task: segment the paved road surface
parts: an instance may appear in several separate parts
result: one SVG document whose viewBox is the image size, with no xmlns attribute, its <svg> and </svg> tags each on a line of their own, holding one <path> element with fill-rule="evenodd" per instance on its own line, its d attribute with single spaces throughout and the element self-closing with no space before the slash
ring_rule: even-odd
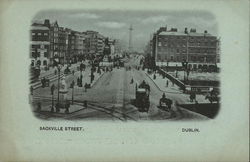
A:
<svg viewBox="0 0 250 162">
<path fill-rule="evenodd" d="M 88 101 L 88 107 L 79 110 L 73 113 L 66 115 L 58 115 L 55 113 L 51 114 L 51 113 L 40 114 L 39 113 L 40 117 L 49 118 L 56 118 L 61 117 L 66 119 L 75 120 L 79 119 L 80 120 L 84 119 L 89 120 L 95 120 L 99 119 L 104 120 L 114 120 L 125 121 L 130 120 L 134 121 L 143 120 L 175 120 L 198 119 L 202 120 L 208 118 L 203 116 L 178 107 L 175 104 L 176 100 L 179 103 L 183 102 L 183 98 L 178 94 L 166 94 L 166 97 L 174 100 L 173 110 L 169 112 L 159 109 L 157 106 L 162 95 L 162 92 L 158 89 L 150 78 L 141 70 L 137 70 L 133 67 L 139 66 L 139 61 L 136 59 L 130 59 L 125 65 L 125 67 L 131 66 L 133 68 L 129 71 L 126 71 L 125 68 L 115 68 L 110 72 L 105 72 L 91 89 L 88 89 L 86 93 L 83 88 L 75 88 L 74 97 L 74 105 L 83 106 L 82 102 L 85 100 Z M 135 99 L 135 83 L 141 83 L 144 79 L 150 86 L 150 107 L 148 113 L 143 113 L 139 112 L 135 106 L 131 104 L 133 99 Z M 33 96 L 45 96 L 50 97 L 50 88 L 40 88 L 35 91 Z M 71 83 L 71 81 L 75 79 L 80 75 L 76 73 L 75 75 L 71 75 L 66 78 L 66 83 Z M 68 94 L 68 98 L 71 99 L 72 93 L 71 88 Z M 84 77 L 89 77 L 87 72 L 85 72 Z M 132 85 L 130 82 L 133 77 L 134 82 Z M 47 102 L 48 106 L 51 102 Z"/>
</svg>

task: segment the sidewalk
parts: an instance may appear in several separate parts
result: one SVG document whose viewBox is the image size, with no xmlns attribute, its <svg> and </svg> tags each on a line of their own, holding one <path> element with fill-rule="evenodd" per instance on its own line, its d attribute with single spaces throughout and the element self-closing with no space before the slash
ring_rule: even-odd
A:
<svg viewBox="0 0 250 162">
<path fill-rule="evenodd" d="M 59 116 L 57 117 L 61 116 L 61 117 L 70 115 L 71 114 L 81 110 L 86 109 L 85 107 L 80 105 L 77 105 L 73 104 L 75 105 L 70 105 L 69 110 L 68 114 L 67 112 L 66 114 L 65 111 L 67 109 L 62 109 L 62 108 L 58 111 L 60 112 L 56 112 L 55 113 L 56 109 L 54 105 L 54 112 L 51 112 L 52 105 L 50 105 L 42 106 L 41 110 L 39 111 L 37 111 L 37 110 L 34 105 L 34 108 L 35 112 L 40 114 L 52 116 Z"/>
<path fill-rule="evenodd" d="M 155 74 L 156 75 L 156 79 L 153 79 L 153 74 L 149 75 L 145 69 L 145 74 L 151 79 L 159 90 L 167 94 L 167 93 L 175 95 L 173 96 L 181 100 L 180 104 L 194 104 L 194 102 L 190 102 L 190 95 L 188 94 L 184 94 L 182 90 L 181 91 L 177 85 L 173 85 L 171 81 L 169 79 L 165 78 L 164 78 L 160 75 L 159 74 Z M 196 99 L 198 103 L 209 103 L 209 101 L 207 100 L 205 100 L 205 96 L 204 95 L 196 94 Z M 166 83 L 168 79 L 168 88 L 166 84 Z"/>
<path fill-rule="evenodd" d="M 168 93 L 182 93 L 182 92 L 177 85 L 173 84 L 172 83 L 169 79 L 165 77 L 164 79 L 161 75 L 160 76 L 157 72 L 155 75 L 156 75 L 156 79 L 153 79 L 154 75 L 155 74 L 148 74 L 145 70 L 146 75 L 153 81 L 160 90 Z M 167 83 L 168 81 L 168 85 L 167 87 Z"/>
<path fill-rule="evenodd" d="M 40 102 L 42 103 L 41 108 L 41 113 L 45 115 L 47 114 L 52 115 L 64 114 L 65 109 L 61 109 L 59 113 L 51 113 L 51 103 L 52 105 L 51 97 L 52 97 L 49 90 L 49 87 L 46 87 L 47 89 L 43 95 L 39 95 L 39 93 L 30 97 L 30 103 L 31 103 L 34 110 L 38 109 L 37 108 L 37 103 Z M 86 70 L 82 72 L 83 78 L 83 87 L 78 87 L 75 83 L 74 90 L 74 100 L 78 100 L 82 98 L 78 96 L 85 92 L 84 84 L 86 83 L 90 83 L 90 68 L 87 68 Z M 80 71 L 76 71 L 74 75 L 72 74 L 66 76 L 66 81 L 68 90 L 66 99 L 69 100 L 71 104 L 72 96 L 72 88 L 70 88 L 70 85 L 73 80 L 74 80 L 76 84 L 76 78 L 80 76 Z M 71 113 L 84 109 L 84 106 L 82 105 L 73 104 L 73 105 L 70 105 L 69 112 L 70 113 Z M 103 76 L 104 72 L 100 73 L 102 74 L 94 73 L 95 77 L 91 85 L 92 88 L 102 76 Z M 57 96 L 58 95 L 54 94 L 54 104 L 56 104 L 57 100 Z M 57 92 L 57 87 L 56 90 Z"/>
<path fill-rule="evenodd" d="M 50 82 L 52 82 L 58 79 L 58 71 L 56 67 L 54 68 L 52 68 L 48 71 L 44 71 L 44 72 L 40 74 L 39 79 L 39 80 L 35 82 L 30 84 L 33 88 L 34 89 L 36 89 L 42 86 L 41 81 L 42 78 L 44 77 L 50 80 Z M 78 67 L 80 63 L 75 63 L 77 64 L 72 64 L 70 68 L 71 71 L 74 70 L 76 71 L 77 67 L 77 65 Z M 64 77 L 64 70 L 66 69 L 67 65 L 64 65 L 61 70 L 60 74 L 60 78 L 62 78 L 63 75 Z M 55 76 L 55 71 L 57 71 L 57 73 Z"/>
</svg>

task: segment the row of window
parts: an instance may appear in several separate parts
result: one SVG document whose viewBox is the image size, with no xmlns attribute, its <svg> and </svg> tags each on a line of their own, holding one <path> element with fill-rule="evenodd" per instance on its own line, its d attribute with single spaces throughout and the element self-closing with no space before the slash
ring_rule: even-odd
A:
<svg viewBox="0 0 250 162">
<path fill-rule="evenodd" d="M 216 42 L 194 42 L 190 43 L 189 41 L 188 46 L 215 46 L 216 44 Z"/>
<path fill-rule="evenodd" d="M 161 52 L 167 52 L 165 51 L 169 52 L 173 52 L 182 53 L 186 53 L 187 49 L 186 51 L 186 48 L 181 49 L 171 48 L 166 49 L 164 48 L 158 48 L 158 51 Z"/>
<path fill-rule="evenodd" d="M 32 57 L 34 58 L 41 57 L 41 53 L 40 52 L 36 52 L 32 51 Z M 48 52 L 44 52 L 43 55 L 44 53 L 44 57 L 48 57 Z"/>
<path fill-rule="evenodd" d="M 48 36 L 48 33 L 47 32 L 39 33 L 41 32 L 35 33 L 37 32 L 32 32 L 32 36 L 38 35 L 39 36 Z"/>
<path fill-rule="evenodd" d="M 175 56 L 174 58 L 174 55 L 171 55 L 170 57 L 166 55 L 158 55 L 158 60 L 161 61 L 182 61 L 187 59 L 187 56 Z M 188 60 L 192 62 L 214 62 L 216 58 L 215 57 L 211 57 L 207 56 L 206 57 L 202 56 L 189 56 L 189 59 Z"/>
<path fill-rule="evenodd" d="M 31 47 L 34 48 L 41 48 L 42 49 L 49 48 L 49 45 L 43 45 L 45 44 L 37 45 L 32 44 Z"/>
<path fill-rule="evenodd" d="M 36 63 L 37 66 L 40 66 L 41 65 L 41 61 L 39 59 Z M 35 66 L 35 61 L 33 60 L 32 59 L 31 66 Z M 45 66 L 47 65 L 47 61 L 45 59 L 43 62 L 44 67 Z"/>
<path fill-rule="evenodd" d="M 159 42 L 158 41 L 158 46 L 161 47 L 161 46 L 170 47 L 181 47 L 192 46 L 196 47 L 197 46 L 203 46 L 214 47 L 216 46 L 216 42 L 196 42 L 192 43 L 188 42 L 187 44 L 187 42 L 175 43 Z"/>
<path fill-rule="evenodd" d="M 202 49 L 198 48 L 192 48 L 194 49 L 190 49 L 187 51 L 194 53 L 214 53 L 217 51 L 214 49 L 206 49 L 200 48 Z"/>
<path fill-rule="evenodd" d="M 163 37 L 159 36 L 158 39 L 161 40 L 167 40 L 165 41 L 170 40 L 177 40 L 177 41 L 181 40 L 186 41 L 187 39 L 190 40 L 205 41 L 215 41 L 216 39 L 216 37 L 199 37 L 185 36 L 167 36 Z"/>
<path fill-rule="evenodd" d="M 199 53 L 215 53 L 216 51 L 216 49 L 214 48 L 188 48 L 188 52 Z M 158 51 L 163 52 L 165 51 L 170 52 L 175 52 L 179 53 L 182 52 L 186 52 L 187 50 L 187 48 L 166 48 L 160 47 L 159 46 Z"/>
<path fill-rule="evenodd" d="M 41 36 L 44 35 L 44 36 L 48 36 L 50 34 L 47 32 L 41 32 L 43 33 L 37 32 L 32 32 L 33 37 L 35 35 Z M 65 39 L 65 35 L 61 36 L 62 35 L 58 35 L 58 33 L 55 33 L 51 36 L 55 37 L 59 37 L 59 39 Z"/>
<path fill-rule="evenodd" d="M 158 46 L 161 47 L 161 46 L 170 47 L 186 47 L 186 43 L 180 44 L 175 44 L 171 43 L 171 44 L 164 42 L 166 43 L 158 42 Z"/>
</svg>

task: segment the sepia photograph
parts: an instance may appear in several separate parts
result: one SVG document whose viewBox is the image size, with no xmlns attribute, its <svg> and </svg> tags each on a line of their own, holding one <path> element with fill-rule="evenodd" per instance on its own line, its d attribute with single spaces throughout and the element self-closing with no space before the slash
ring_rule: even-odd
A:
<svg viewBox="0 0 250 162">
<path fill-rule="evenodd" d="M 30 30 L 30 101 L 31 109 L 38 118 L 50 120 L 56 118 L 71 120 L 119 120 L 123 121 L 132 120 L 136 121 L 147 120 L 205 120 L 214 119 L 218 114 L 220 107 L 220 38 L 218 34 L 216 17 L 211 13 L 206 11 L 141 11 L 97 10 L 48 10 L 38 12 L 31 21 Z"/>
</svg>

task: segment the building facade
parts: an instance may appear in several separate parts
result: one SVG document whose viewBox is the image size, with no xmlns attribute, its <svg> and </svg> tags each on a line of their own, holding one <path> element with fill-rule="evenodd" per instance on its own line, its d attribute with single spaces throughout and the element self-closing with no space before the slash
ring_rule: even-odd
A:
<svg viewBox="0 0 250 162">
<path fill-rule="evenodd" d="M 30 30 L 31 36 L 31 46 L 30 53 L 31 63 L 31 67 L 35 67 L 42 68 L 42 69 L 48 66 L 50 62 L 49 56 L 50 50 L 50 30 L 48 27 L 41 25 L 37 24 L 33 24 L 31 27 L 31 32 Z"/>
<path fill-rule="evenodd" d="M 31 66 L 37 66 L 37 64 L 41 66 L 53 66 L 55 61 L 61 64 L 70 63 L 74 63 L 82 60 L 86 58 L 90 59 L 99 58 L 103 55 L 105 37 L 99 33 L 95 31 L 91 31 L 81 32 L 72 30 L 68 28 L 64 28 L 59 26 L 57 21 L 51 23 L 49 19 L 45 19 L 44 21 L 33 21 L 31 27 L 31 52 L 30 56 L 32 59 Z"/>
<path fill-rule="evenodd" d="M 99 56 L 103 54 L 104 47 L 104 43 L 105 37 L 97 32 L 95 31 L 87 31 L 85 32 L 86 36 L 85 35 L 86 43 L 86 48 L 87 48 L 86 50 L 89 55 Z"/>
<path fill-rule="evenodd" d="M 76 44 L 75 46 L 76 40 L 75 31 L 73 31 L 70 29 L 66 29 L 67 37 L 68 37 L 67 41 L 68 43 L 66 44 L 68 44 L 67 48 L 66 59 L 68 63 L 73 63 L 75 61 L 74 58 L 76 50 Z"/>
<path fill-rule="evenodd" d="M 58 58 L 60 63 L 63 64 L 67 62 L 66 60 L 67 44 L 66 45 L 67 39 L 67 34 L 64 28 L 63 27 L 59 27 L 58 34 L 58 55 L 54 57 L 57 57 Z"/>
<path fill-rule="evenodd" d="M 83 53 L 85 48 L 84 46 L 84 42 L 85 38 L 83 33 L 79 32 L 75 32 L 75 51 L 76 49 L 75 54 L 77 57 L 80 57 L 84 55 L 84 53 Z"/>
<path fill-rule="evenodd" d="M 171 65 L 175 66 L 180 65 L 182 61 L 188 62 L 190 68 L 194 68 L 195 69 L 200 68 L 204 66 L 216 65 L 218 62 L 218 40 L 216 36 L 213 36 L 206 31 L 203 33 L 197 33 L 195 29 L 191 29 L 189 33 L 186 27 L 183 32 L 178 32 L 177 28 L 172 28 L 168 31 L 167 28 L 160 28 L 154 35 L 152 41 L 152 54 L 157 66 L 160 66 L 161 64 L 166 63 L 171 66 Z"/>
<path fill-rule="evenodd" d="M 50 61 L 52 65 L 54 60 L 55 60 L 59 62 L 59 27 L 57 21 L 56 21 L 50 24 Z"/>
</svg>

